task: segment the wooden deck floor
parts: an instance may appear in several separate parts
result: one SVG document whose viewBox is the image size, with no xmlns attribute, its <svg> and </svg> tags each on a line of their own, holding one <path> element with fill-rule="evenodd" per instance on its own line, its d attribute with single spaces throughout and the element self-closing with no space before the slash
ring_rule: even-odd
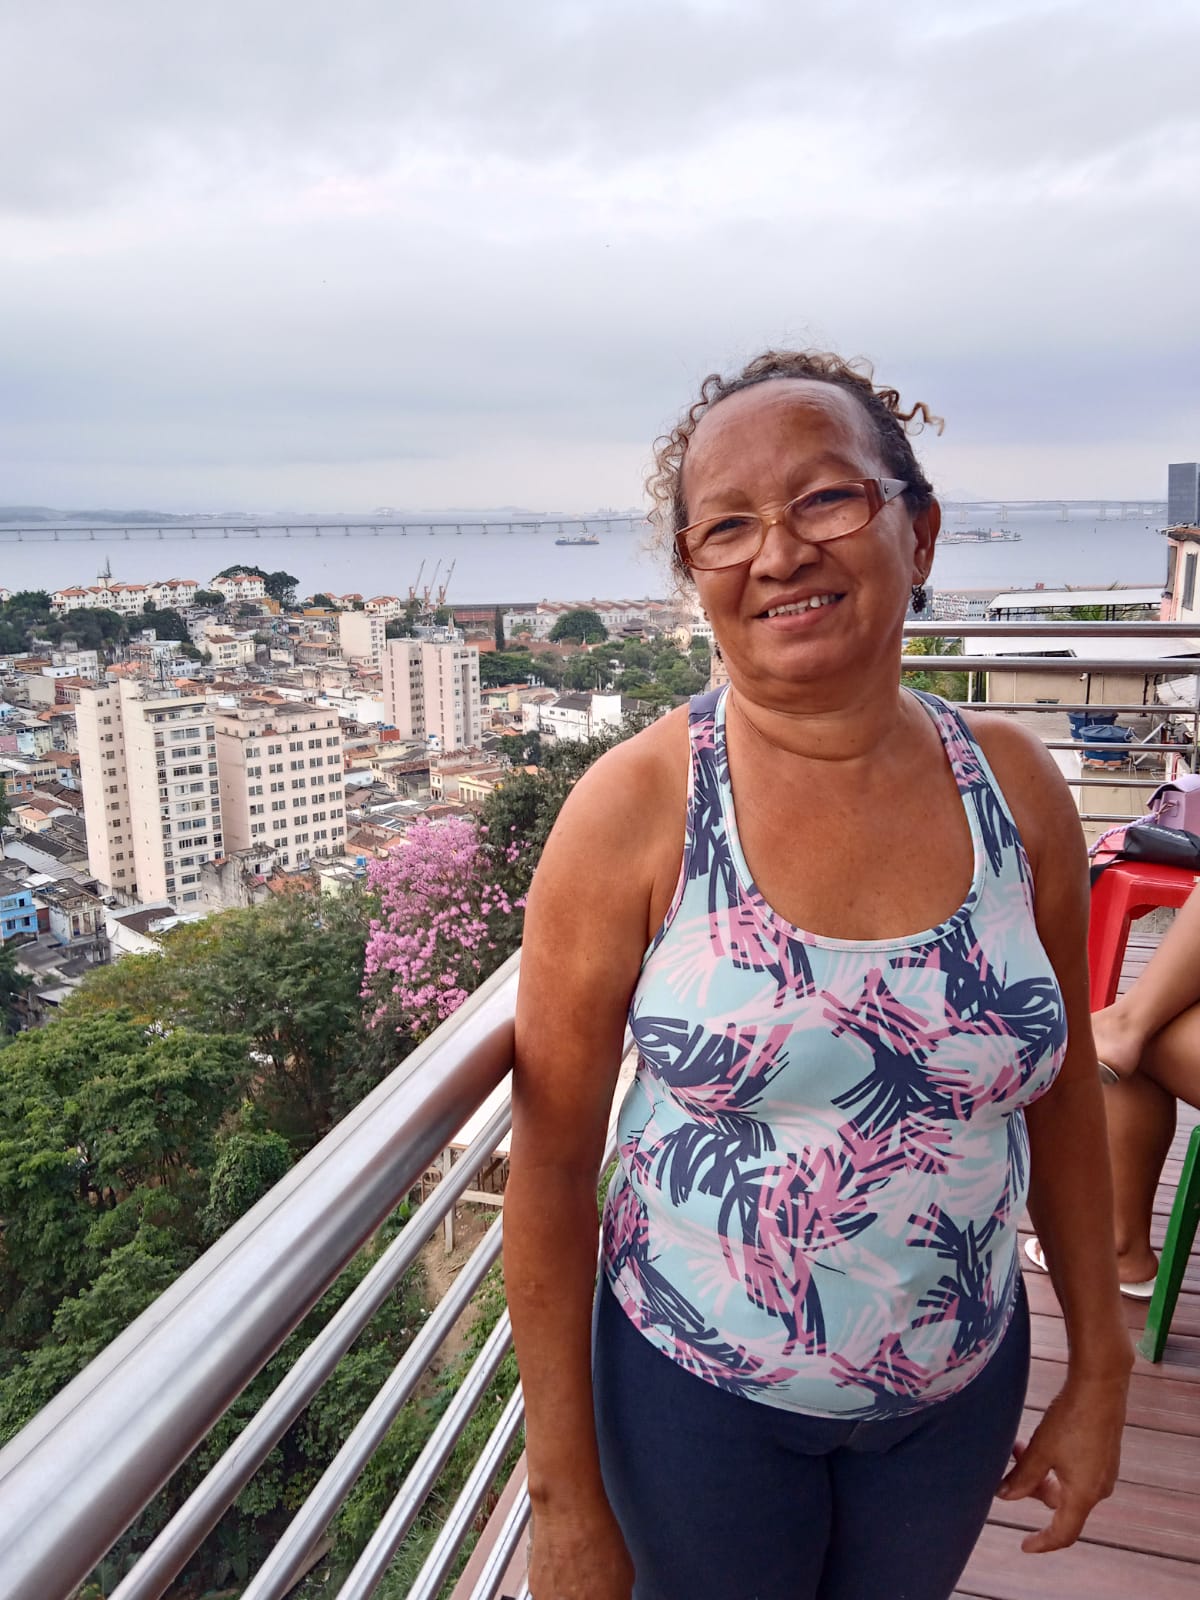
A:
<svg viewBox="0 0 1200 1600">
<path fill-rule="evenodd" d="M 1095 1510 L 1078 1545 L 1053 1555 L 1027 1556 L 1019 1549 L 1024 1532 L 1042 1524 L 1050 1514 L 1035 1501 L 1006 1505 L 998 1501 L 955 1595 L 973 1600 L 1197 1600 L 1200 1595 L 1200 1253 L 1194 1252 L 1162 1362 L 1154 1366 L 1138 1357 L 1132 1382 L 1120 1480 L 1113 1497 Z M 1026 1276 L 1033 1324 L 1033 1364 L 1022 1437 L 1026 1437 L 1061 1384 L 1067 1347 L 1061 1313 L 1047 1277 L 1031 1269 Z M 1181 1106 L 1179 1131 L 1164 1173 L 1156 1207 L 1155 1245 L 1161 1244 L 1179 1175 L 1186 1137 L 1200 1116 Z M 1154 948 L 1148 940 L 1132 945 L 1122 987 Z M 1123 1299 L 1127 1322 L 1135 1338 L 1145 1323 L 1145 1305 Z"/>
</svg>

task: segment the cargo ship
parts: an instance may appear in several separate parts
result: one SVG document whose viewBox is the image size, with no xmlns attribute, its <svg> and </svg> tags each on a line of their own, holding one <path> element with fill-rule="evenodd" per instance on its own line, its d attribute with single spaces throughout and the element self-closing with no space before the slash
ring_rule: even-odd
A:
<svg viewBox="0 0 1200 1600">
<path fill-rule="evenodd" d="M 557 546 L 594 546 L 599 544 L 599 539 L 597 535 L 584 534 L 579 536 L 560 536 L 554 541 Z"/>
</svg>

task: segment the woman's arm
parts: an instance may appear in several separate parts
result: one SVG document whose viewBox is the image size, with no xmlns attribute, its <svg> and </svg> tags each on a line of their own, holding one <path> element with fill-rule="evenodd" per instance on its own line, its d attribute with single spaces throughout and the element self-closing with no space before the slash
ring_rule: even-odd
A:
<svg viewBox="0 0 1200 1600">
<path fill-rule="evenodd" d="M 1033 869 L 1037 928 L 1062 990 L 1069 1028 L 1068 1052 L 1055 1086 L 1025 1112 L 1031 1149 L 1029 1207 L 1064 1316 L 1069 1348 L 1066 1383 L 1001 1487 L 1004 1499 L 1035 1495 L 1053 1508 L 1051 1524 L 1023 1541 L 1025 1551 L 1052 1551 L 1074 1542 L 1095 1503 L 1113 1492 L 1133 1348 L 1120 1311 L 1112 1217 L 1112 1195 L 1103 1103 L 1089 1018 L 1087 959 L 1088 889 L 1086 854 L 1079 817 L 1060 773 L 1040 742 L 1007 719 L 977 718 L 978 734 L 1018 822 Z"/>
<path fill-rule="evenodd" d="M 526 1438 L 534 1533 L 531 1591 L 541 1600 L 628 1600 L 633 1572 L 601 1483 L 592 1407 L 590 1328 L 598 1243 L 597 1188 L 602 1149 L 620 1061 L 628 1005 L 637 978 L 656 895 L 653 818 L 662 813 L 663 795 L 640 740 L 612 751 L 581 781 L 565 806 L 538 867 L 527 910 L 516 1026 L 513 1137 L 504 1216 L 504 1252 L 507 1292 L 526 1403 Z M 677 825 L 682 848 L 683 808 L 680 790 Z"/>
</svg>

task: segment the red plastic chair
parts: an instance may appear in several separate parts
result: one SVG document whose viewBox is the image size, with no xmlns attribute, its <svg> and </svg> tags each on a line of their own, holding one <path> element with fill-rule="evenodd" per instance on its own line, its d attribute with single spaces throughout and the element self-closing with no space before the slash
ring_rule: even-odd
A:
<svg viewBox="0 0 1200 1600">
<path fill-rule="evenodd" d="M 1092 1010 L 1098 1010 L 1111 1004 L 1116 996 L 1131 922 L 1161 906 L 1180 908 L 1200 881 L 1200 873 L 1181 868 L 1144 863 L 1118 862 L 1106 868 L 1092 887 L 1088 950 Z"/>
</svg>

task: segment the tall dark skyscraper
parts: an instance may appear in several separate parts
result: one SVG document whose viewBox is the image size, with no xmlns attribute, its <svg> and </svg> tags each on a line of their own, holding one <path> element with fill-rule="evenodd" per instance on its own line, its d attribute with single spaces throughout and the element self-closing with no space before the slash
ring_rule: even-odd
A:
<svg viewBox="0 0 1200 1600">
<path fill-rule="evenodd" d="M 1171 463 L 1168 468 L 1168 507 L 1167 520 L 1169 526 L 1200 526 L 1200 463 Z"/>
</svg>

